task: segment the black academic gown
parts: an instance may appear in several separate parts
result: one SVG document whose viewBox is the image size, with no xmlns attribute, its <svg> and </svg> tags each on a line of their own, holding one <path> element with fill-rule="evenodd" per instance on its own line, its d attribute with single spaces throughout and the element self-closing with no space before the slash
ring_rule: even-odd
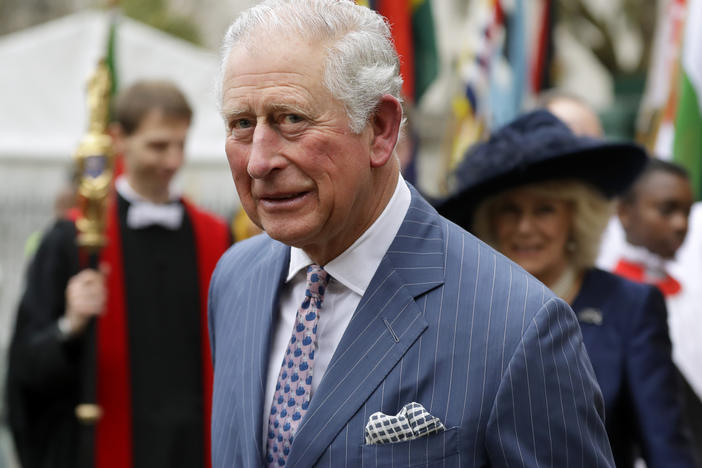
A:
<svg viewBox="0 0 702 468">
<path fill-rule="evenodd" d="M 172 231 L 156 226 L 135 230 L 126 227 L 127 202 L 119 196 L 118 209 L 124 266 L 132 411 L 133 468 L 170 468 L 176 466 L 199 467 L 203 466 L 203 401 L 199 288 L 192 224 L 187 214 L 180 229 Z M 74 467 L 77 427 L 74 409 L 78 401 L 79 366 L 83 343 L 80 336 L 65 341 L 58 332 L 57 321 L 64 313 L 65 289 L 69 278 L 79 271 L 74 224 L 70 221 L 58 221 L 45 236 L 28 271 L 26 288 L 18 312 L 15 334 L 11 345 L 8 378 L 9 417 L 23 468 L 70 468 Z"/>
</svg>

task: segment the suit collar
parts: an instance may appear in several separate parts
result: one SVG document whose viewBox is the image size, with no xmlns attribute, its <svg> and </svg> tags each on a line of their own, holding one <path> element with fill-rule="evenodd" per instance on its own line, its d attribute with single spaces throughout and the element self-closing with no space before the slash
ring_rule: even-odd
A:
<svg viewBox="0 0 702 468">
<path fill-rule="evenodd" d="M 427 202 L 412 188 L 412 201 L 398 233 L 381 262 L 339 344 L 321 383 L 311 401 L 309 410 L 297 432 L 288 461 L 288 466 L 312 466 L 401 358 L 428 326 L 414 299 L 444 282 L 445 250 L 443 220 Z"/>
</svg>

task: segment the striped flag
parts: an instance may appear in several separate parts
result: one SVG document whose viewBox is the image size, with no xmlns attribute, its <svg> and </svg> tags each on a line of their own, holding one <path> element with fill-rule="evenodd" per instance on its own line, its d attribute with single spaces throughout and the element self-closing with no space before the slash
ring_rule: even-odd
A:
<svg viewBox="0 0 702 468">
<path fill-rule="evenodd" d="M 675 125 L 673 148 L 673 160 L 688 169 L 697 200 L 702 196 L 702 0 L 690 0 L 688 4 L 688 11 L 686 23 L 681 62 L 681 76 Z"/>
<path fill-rule="evenodd" d="M 438 74 L 438 55 L 436 43 L 432 8 L 429 0 L 412 0 L 411 3 L 413 44 L 414 50 L 414 86 L 413 97 L 416 103 L 421 98 L 434 80 Z"/>
<path fill-rule="evenodd" d="M 400 69 L 403 80 L 403 93 L 408 100 L 418 102 L 436 77 L 438 73 L 438 55 L 435 36 L 433 15 L 430 0 L 357 0 L 359 4 L 372 8 L 385 17 L 390 25 L 394 43 L 400 58 Z"/>
<path fill-rule="evenodd" d="M 452 123 L 449 135 L 450 141 L 447 150 L 446 173 L 451 172 L 460 161 L 469 147 L 484 137 L 490 121 L 490 101 L 491 81 L 495 76 L 496 61 L 500 60 L 504 34 L 504 17 L 499 0 L 481 0 L 471 3 L 461 38 L 466 43 L 459 59 L 457 74 L 460 81 L 460 91 L 452 102 Z"/>
<path fill-rule="evenodd" d="M 528 6 L 534 10 L 534 20 L 538 23 L 534 27 L 533 37 L 529 38 L 532 45 L 532 53 L 530 69 L 530 89 L 533 94 L 537 94 L 541 91 L 550 87 L 550 78 L 549 74 L 553 52 L 553 43 L 554 13 L 555 5 L 553 0 L 542 0 L 539 2 L 530 2 Z"/>
<path fill-rule="evenodd" d="M 683 38 L 686 15 L 686 0 L 658 0 L 657 22 L 644 94 L 641 100 L 637 122 L 637 139 L 642 143 L 655 155 L 664 159 L 672 159 L 674 128 L 678 102 L 678 83 L 680 51 Z"/>
</svg>

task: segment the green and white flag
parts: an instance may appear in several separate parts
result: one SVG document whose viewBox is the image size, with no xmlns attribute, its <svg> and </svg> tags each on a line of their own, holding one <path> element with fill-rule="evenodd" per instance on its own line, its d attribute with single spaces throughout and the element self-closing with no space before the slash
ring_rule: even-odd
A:
<svg viewBox="0 0 702 468">
<path fill-rule="evenodd" d="M 695 195 L 698 200 L 702 197 L 702 0 L 688 0 L 688 12 L 681 61 L 681 78 L 675 126 L 673 149 L 673 160 L 687 168 L 689 172 Z"/>
</svg>

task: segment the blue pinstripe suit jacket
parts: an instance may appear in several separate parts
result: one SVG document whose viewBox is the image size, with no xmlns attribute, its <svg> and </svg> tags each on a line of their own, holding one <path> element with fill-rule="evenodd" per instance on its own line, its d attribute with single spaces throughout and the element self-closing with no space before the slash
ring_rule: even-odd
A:
<svg viewBox="0 0 702 468">
<path fill-rule="evenodd" d="M 613 467 L 611 453 L 603 422 L 603 404 L 575 317 L 569 306 L 516 265 L 440 215 L 412 189 L 412 201 L 404 221 L 353 316 L 297 432 L 288 459 L 288 467 L 406 467 L 410 466 Z M 210 294 L 210 334 L 215 370 L 212 428 L 213 467 L 262 467 L 262 412 L 270 341 L 289 258 L 290 248 L 263 235 L 233 246 L 220 261 L 212 280 Z M 364 446 L 364 428 L 369 416 L 377 411 L 395 415 L 408 402 L 418 402 L 444 423 L 447 431 L 424 438 L 387 445 Z"/>
</svg>

